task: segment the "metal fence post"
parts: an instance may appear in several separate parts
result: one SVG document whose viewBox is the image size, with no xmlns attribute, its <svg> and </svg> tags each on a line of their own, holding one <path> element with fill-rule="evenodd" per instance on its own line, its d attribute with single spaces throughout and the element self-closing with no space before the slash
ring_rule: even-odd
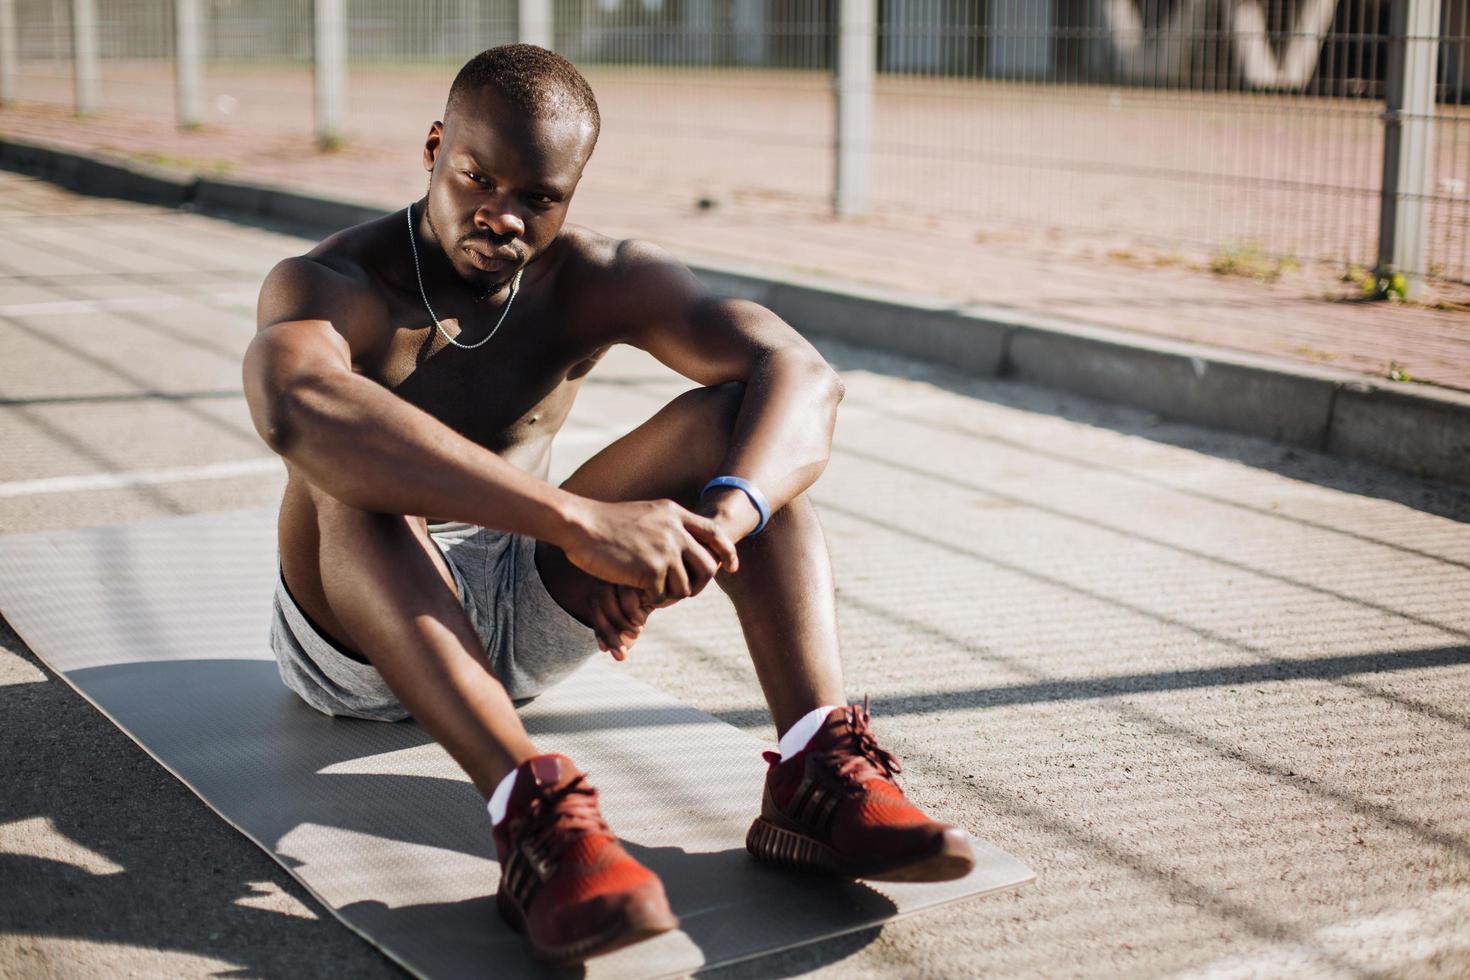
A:
<svg viewBox="0 0 1470 980">
<path fill-rule="evenodd" d="M 0 106 L 13 105 L 18 101 L 19 49 L 17 37 L 17 24 L 15 8 L 15 0 L 0 0 Z"/>
<path fill-rule="evenodd" d="M 518 31 L 517 38 L 520 43 L 536 45 L 548 49 L 554 48 L 554 39 L 551 0 L 518 0 Z"/>
<path fill-rule="evenodd" d="M 836 132 L 834 188 L 834 210 L 839 217 L 860 214 L 869 208 L 870 158 L 873 126 L 874 82 L 876 71 L 876 0 L 842 0 L 839 11 L 835 84 Z"/>
<path fill-rule="evenodd" d="M 683 0 L 684 23 L 680 59 L 687 64 L 706 66 L 714 62 L 715 44 L 715 6 L 712 0 Z"/>
<path fill-rule="evenodd" d="M 1053 40 L 1056 32 L 1055 0 L 1022 0 L 1011 3 L 990 3 L 987 45 L 987 74 L 1008 78 L 1046 78 L 1054 72 Z"/>
<path fill-rule="evenodd" d="M 99 70 L 98 63 L 98 42 L 96 8 L 95 0 L 72 0 L 72 43 L 75 114 L 80 117 L 90 115 L 96 111 Z"/>
<path fill-rule="evenodd" d="M 175 0 L 175 68 L 177 125 L 182 129 L 193 129 L 200 125 L 202 118 L 203 19 L 200 0 Z"/>
<path fill-rule="evenodd" d="M 314 0 L 313 65 L 314 69 L 315 127 L 317 143 L 323 148 L 332 148 L 340 144 L 344 136 L 342 127 L 346 86 L 346 0 Z"/>
<path fill-rule="evenodd" d="M 767 55 L 766 4 L 761 0 L 734 0 L 733 23 L 735 38 L 735 62 L 740 65 L 764 65 Z"/>
<path fill-rule="evenodd" d="M 1429 172 L 1434 140 L 1435 90 L 1441 8 L 1441 0 L 1393 0 L 1387 65 L 1384 152 L 1378 264 L 1380 291 L 1394 290 L 1394 275 L 1402 275 L 1402 295 L 1415 299 L 1423 290 L 1427 229 L 1426 199 L 1430 192 Z"/>
</svg>

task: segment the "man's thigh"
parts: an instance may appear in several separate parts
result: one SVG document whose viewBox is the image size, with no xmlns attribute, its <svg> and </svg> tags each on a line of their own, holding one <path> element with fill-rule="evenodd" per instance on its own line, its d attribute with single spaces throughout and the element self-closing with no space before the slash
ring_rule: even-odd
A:
<svg viewBox="0 0 1470 980">
<path fill-rule="evenodd" d="M 291 481 L 281 512 L 281 561 L 283 576 L 297 604 L 320 630 L 341 646 L 365 660 L 342 621 L 355 618 L 352 609 L 340 608 L 357 596 L 384 594 L 380 590 L 413 590 L 445 589 L 456 595 L 455 580 L 445 557 L 429 535 L 424 522 L 419 518 L 371 513 L 351 507 L 304 482 Z M 375 610 L 393 606 L 391 602 L 374 601 Z"/>
<path fill-rule="evenodd" d="M 724 460 L 744 392 L 744 384 L 730 384 L 694 389 L 677 397 L 651 418 L 586 461 L 561 486 L 569 492 L 606 502 L 670 498 L 691 509 L 697 502 L 698 492 Z M 569 562 L 559 548 L 539 541 L 536 555 L 537 565 L 548 591 L 564 609 L 585 622 L 590 598 L 596 580 Z"/>
</svg>

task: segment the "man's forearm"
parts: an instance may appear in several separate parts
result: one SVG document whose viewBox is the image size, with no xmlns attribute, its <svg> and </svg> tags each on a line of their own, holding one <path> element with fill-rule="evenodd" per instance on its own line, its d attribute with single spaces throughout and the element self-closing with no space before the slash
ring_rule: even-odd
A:
<svg viewBox="0 0 1470 980">
<path fill-rule="evenodd" d="M 276 415 L 279 429 L 269 440 L 278 452 L 316 486 L 344 502 L 364 510 L 457 520 L 527 535 L 560 544 L 569 529 L 577 498 L 510 464 L 364 377 L 342 373 L 293 386 Z"/>
<path fill-rule="evenodd" d="M 836 411 L 844 390 L 836 374 L 820 359 L 798 354 L 784 355 L 779 352 L 770 356 L 746 382 L 746 389 L 730 444 L 719 473 L 739 476 L 754 483 L 763 492 L 773 513 L 810 487 L 822 473 L 829 458 Z M 711 516 L 720 516 L 729 530 L 743 536 L 755 527 L 756 512 L 740 491 L 711 494 L 703 509 Z"/>
</svg>

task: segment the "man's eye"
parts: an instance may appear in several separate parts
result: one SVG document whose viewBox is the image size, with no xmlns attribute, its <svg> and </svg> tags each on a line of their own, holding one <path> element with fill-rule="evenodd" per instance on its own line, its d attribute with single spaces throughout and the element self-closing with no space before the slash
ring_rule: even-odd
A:
<svg viewBox="0 0 1470 980">
<path fill-rule="evenodd" d="M 467 171 L 466 170 L 465 175 L 474 182 L 484 184 L 488 182 L 483 176 L 475 172 Z"/>
</svg>

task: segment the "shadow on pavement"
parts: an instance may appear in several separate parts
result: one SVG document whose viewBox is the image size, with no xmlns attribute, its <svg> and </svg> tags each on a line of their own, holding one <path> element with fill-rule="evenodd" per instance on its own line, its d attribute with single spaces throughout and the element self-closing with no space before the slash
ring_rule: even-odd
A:
<svg viewBox="0 0 1470 980">
<path fill-rule="evenodd" d="M 3 769 L 14 782 L 0 803 L 0 825 L 43 818 L 47 826 L 29 828 L 32 843 L 0 855 L 0 877 L 21 886 L 0 890 L 0 921 L 8 932 L 175 951 L 226 960 L 246 975 L 306 974 L 326 922 L 260 907 L 255 882 L 270 881 L 302 903 L 314 903 L 262 855 L 243 857 L 234 832 L 168 778 L 152 759 L 54 682 L 0 685 L 0 715 L 7 719 Z M 214 660 L 97 666 L 78 671 L 91 695 L 250 836 L 328 867 L 374 841 L 402 843 L 494 861 L 481 801 L 468 781 L 421 774 L 341 771 L 333 767 L 400 755 L 430 741 L 417 726 L 321 719 L 282 689 L 282 697 L 254 713 L 228 710 L 235 697 L 264 683 L 280 689 L 273 661 Z M 862 884 L 791 874 L 754 865 L 741 846 L 705 854 L 624 839 L 632 853 L 663 877 L 688 939 L 716 961 L 746 947 L 805 946 L 800 961 L 826 965 L 851 955 L 880 934 L 866 927 L 833 943 L 818 938 L 895 914 L 894 902 Z M 341 908 L 354 925 L 389 945 L 408 935 L 417 966 L 437 975 L 456 975 L 468 962 L 495 962 L 506 976 L 576 976 L 582 971 L 546 971 L 528 957 L 519 939 L 498 920 L 488 877 L 484 894 L 461 901 L 395 906 L 368 899 Z M 327 971 L 334 975 L 390 975 L 396 970 L 365 945 Z M 335 853 L 288 839 L 295 833 L 335 832 Z M 752 886 L 768 921 L 749 934 Z M 66 842 L 121 869 L 99 871 Z M 409 799 L 423 820 L 393 819 Z M 735 893 L 744 894 L 745 914 L 727 915 Z M 446 873 L 463 875 L 467 867 L 446 862 Z M 616 728 L 622 718 L 599 718 L 600 727 Z M 328 724 L 336 737 L 312 739 Z M 239 869 L 219 867 L 223 860 L 238 861 Z M 221 774 L 256 773 L 244 780 Z"/>
<path fill-rule="evenodd" d="M 63 938 L 192 954 L 233 965 L 241 976 L 348 975 L 358 977 L 401 977 L 403 972 L 329 918 L 302 912 L 318 906 L 305 890 L 207 808 L 110 723 L 37 662 L 9 629 L 0 623 L 0 644 L 46 672 L 46 681 L 0 686 L 0 718 L 5 719 L 0 761 L 7 785 L 0 797 L 0 825 L 40 817 L 49 820 L 54 832 L 32 842 L 36 851 L 59 847 L 56 855 L 0 853 L 0 924 L 7 933 Z M 59 836 L 105 858 L 123 870 L 103 874 L 68 861 Z M 260 884 L 269 882 L 282 891 L 262 909 Z M 67 962 L 37 963 L 38 973 L 67 972 Z M 99 952 L 78 951 L 70 968 L 81 968 Z M 11 964 L 26 972 L 24 960 Z"/>
</svg>

